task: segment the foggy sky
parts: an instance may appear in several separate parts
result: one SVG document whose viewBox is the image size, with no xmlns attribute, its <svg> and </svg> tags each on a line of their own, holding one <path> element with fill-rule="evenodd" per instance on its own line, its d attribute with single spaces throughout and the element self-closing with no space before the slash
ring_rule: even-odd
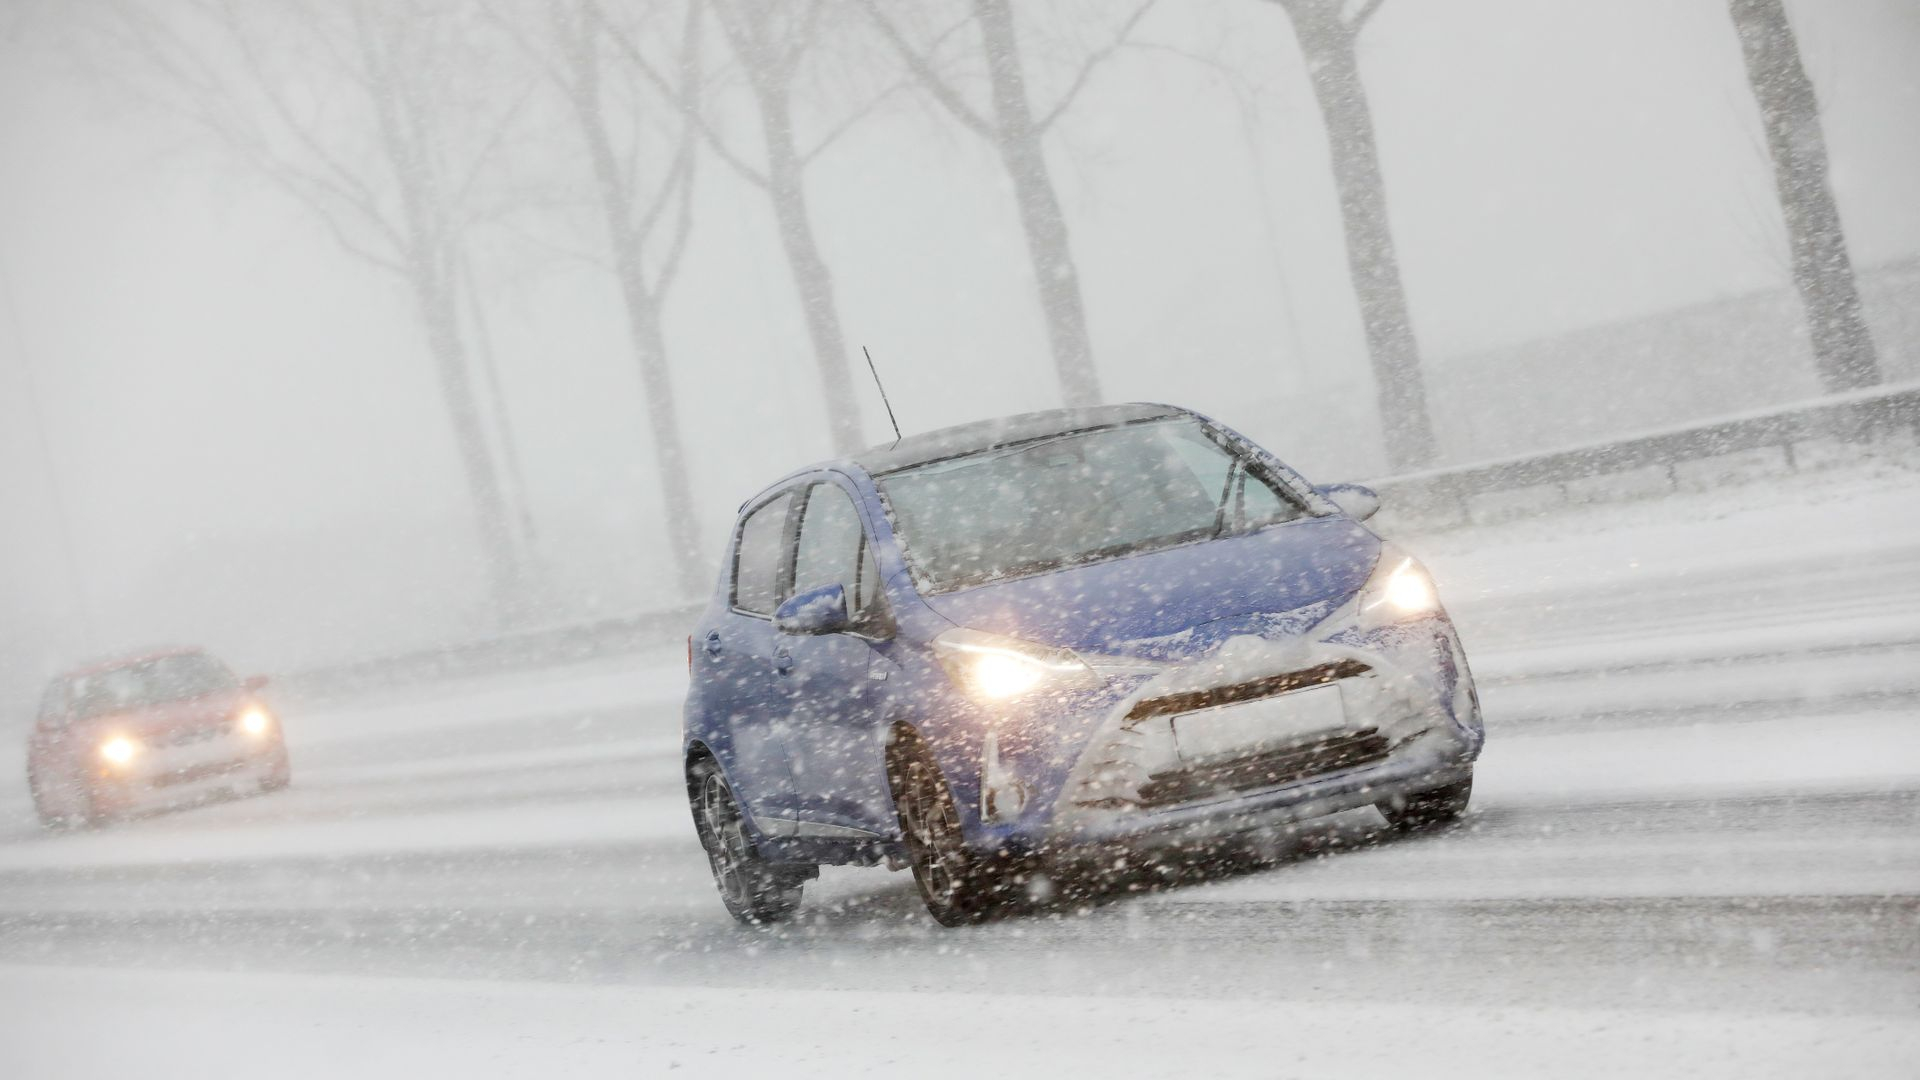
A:
<svg viewBox="0 0 1920 1080">
<path fill-rule="evenodd" d="M 314 221 L 244 171 L 79 74 L 58 50 L 31 34 L 0 45 L 0 265 L 17 321 L 0 295 L 0 706 L 16 712 L 21 688 L 83 655 L 158 641 L 206 642 L 247 668 L 275 669 L 462 636 L 484 602 L 457 463 L 418 326 L 401 285 L 345 255 Z M 1361 47 L 1415 328 L 1428 361 L 1785 282 L 1785 250 L 1756 117 L 1721 0 L 1462 0 L 1453 4 L 1388 3 Z M 1255 89 L 1246 116 L 1214 72 L 1161 51 L 1129 51 L 1099 73 L 1051 143 L 1108 399 L 1171 401 L 1217 415 L 1327 481 L 1379 468 L 1371 434 L 1303 437 L 1297 410 L 1328 399 L 1366 408 L 1366 365 L 1318 118 L 1283 14 L 1267 3 L 1162 6 L 1138 36 L 1228 59 Z M 835 275 L 849 341 L 872 347 L 908 431 L 1059 404 L 1014 208 L 987 147 L 904 100 L 840 141 L 808 176 L 815 226 Z M 592 266 L 509 236 L 479 234 L 476 250 L 494 352 L 507 388 L 537 548 L 559 615 L 613 614 L 669 604 L 642 402 L 612 279 Z M 701 167 L 690 260 L 667 308 L 669 343 L 708 549 L 716 555 L 736 505 L 769 479 L 829 452 L 806 334 L 763 198 L 709 159 Z M 1824 110 L 1836 191 L 1858 267 L 1920 254 L 1920 6 L 1903 0 L 1789 0 Z M 52 485 L 70 520 L 79 592 L 64 569 Z M 859 368 L 867 436 L 886 435 L 884 414 Z M 29 362 L 51 453 L 42 454 L 25 398 Z"/>
</svg>

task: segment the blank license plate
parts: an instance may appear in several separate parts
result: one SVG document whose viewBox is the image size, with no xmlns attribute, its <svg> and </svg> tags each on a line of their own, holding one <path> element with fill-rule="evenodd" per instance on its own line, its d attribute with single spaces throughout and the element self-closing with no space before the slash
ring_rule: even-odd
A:
<svg viewBox="0 0 1920 1080">
<path fill-rule="evenodd" d="M 1174 716 L 1172 723 L 1180 756 L 1188 763 L 1238 757 L 1342 732 L 1346 725 L 1342 700 L 1338 686 L 1328 685 L 1300 690 L 1278 696 Z"/>
</svg>

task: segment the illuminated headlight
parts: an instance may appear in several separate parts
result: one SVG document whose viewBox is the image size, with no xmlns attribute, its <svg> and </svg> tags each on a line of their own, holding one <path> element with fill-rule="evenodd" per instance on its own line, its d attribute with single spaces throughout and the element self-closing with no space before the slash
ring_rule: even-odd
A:
<svg viewBox="0 0 1920 1080">
<path fill-rule="evenodd" d="M 1358 609 L 1361 623 L 1379 625 L 1415 619 L 1436 613 L 1440 606 L 1437 591 L 1427 572 L 1412 557 L 1398 556 L 1387 553 L 1382 558 L 1371 579 L 1361 593 Z"/>
<path fill-rule="evenodd" d="M 1073 652 L 968 629 L 956 629 L 940 635 L 932 642 L 934 652 L 954 682 L 970 696 L 983 701 L 1002 701 L 1041 691 L 1052 692 L 1098 688 L 1104 681 Z"/>
<path fill-rule="evenodd" d="M 141 746 L 135 741 L 125 736 L 114 736 L 102 743 L 98 751 L 101 758 L 110 764 L 118 766 L 129 764 L 138 754 Z"/>
<path fill-rule="evenodd" d="M 269 731 L 272 723 L 271 718 L 265 710 L 258 706 L 251 706 L 242 713 L 236 722 L 237 728 L 243 733 L 250 736 L 263 736 Z"/>
</svg>

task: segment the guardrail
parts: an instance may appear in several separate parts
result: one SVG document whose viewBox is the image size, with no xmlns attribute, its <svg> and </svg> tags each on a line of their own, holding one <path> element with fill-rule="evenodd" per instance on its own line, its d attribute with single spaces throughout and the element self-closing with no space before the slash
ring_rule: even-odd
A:
<svg viewBox="0 0 1920 1080">
<path fill-rule="evenodd" d="M 1679 489 L 1685 465 L 1754 450 L 1778 449 L 1784 469 L 1796 470 L 1812 446 L 1835 443 L 1856 444 L 1885 438 L 1896 431 L 1920 435 L 1920 382 L 1865 390 L 1541 453 L 1422 471 L 1370 481 L 1383 498 L 1388 520 L 1428 526 L 1475 521 L 1476 500 L 1500 493 L 1534 491 L 1564 502 L 1575 498 L 1571 486 L 1644 470 L 1665 491 Z M 630 654 L 666 645 L 690 628 L 700 609 L 691 606 L 576 624 L 523 631 L 287 674 L 280 681 L 297 692 L 321 696 L 344 695 L 440 679 L 467 677 Z"/>
<path fill-rule="evenodd" d="M 700 609 L 691 606 L 574 624 L 510 632 L 489 638 L 441 645 L 390 655 L 308 669 L 277 676 L 276 684 L 302 696 L 318 698 L 345 696 L 422 682 L 479 676 L 632 654 L 666 645 L 689 631 Z"/>
<path fill-rule="evenodd" d="M 1780 469 L 1795 472 L 1828 448 L 1920 435 L 1920 382 L 1861 390 L 1554 450 L 1387 477 L 1370 482 L 1398 521 L 1429 525 L 1472 522 L 1490 494 L 1528 493 L 1538 496 L 1531 504 L 1573 501 L 1586 493 L 1577 484 L 1597 493 L 1608 478 L 1641 473 L 1626 489 L 1631 494 L 1656 494 L 1680 489 L 1689 463 L 1710 463 L 1746 452 L 1777 450 Z M 1736 469 L 1743 463 L 1721 462 Z"/>
</svg>

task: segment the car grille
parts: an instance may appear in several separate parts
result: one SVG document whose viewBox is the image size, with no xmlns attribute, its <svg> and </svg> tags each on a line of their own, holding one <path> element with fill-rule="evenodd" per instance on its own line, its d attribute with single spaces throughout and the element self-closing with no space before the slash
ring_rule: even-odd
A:
<svg viewBox="0 0 1920 1080">
<path fill-rule="evenodd" d="M 188 783 L 242 769 L 247 763 L 242 760 L 209 762 L 177 770 L 156 776 L 152 782 L 155 787 L 162 787 Z"/>
<path fill-rule="evenodd" d="M 1372 668 L 1356 660 L 1346 659 L 1339 661 L 1226 686 L 1143 699 L 1135 703 L 1126 717 L 1130 721 L 1162 715 L 1177 714 L 1260 699 L 1368 673 Z"/>
<path fill-rule="evenodd" d="M 1153 773 L 1139 789 L 1139 805 L 1152 809 L 1275 786 L 1318 775 L 1380 761 L 1387 757 L 1390 743 L 1376 728 L 1372 727 L 1196 767 Z"/>
<path fill-rule="evenodd" d="M 224 726 L 215 727 L 204 726 L 202 727 L 180 729 L 164 732 L 151 740 L 151 745 L 166 747 L 190 745 L 211 740 L 220 737 L 226 733 L 228 728 Z"/>
</svg>

